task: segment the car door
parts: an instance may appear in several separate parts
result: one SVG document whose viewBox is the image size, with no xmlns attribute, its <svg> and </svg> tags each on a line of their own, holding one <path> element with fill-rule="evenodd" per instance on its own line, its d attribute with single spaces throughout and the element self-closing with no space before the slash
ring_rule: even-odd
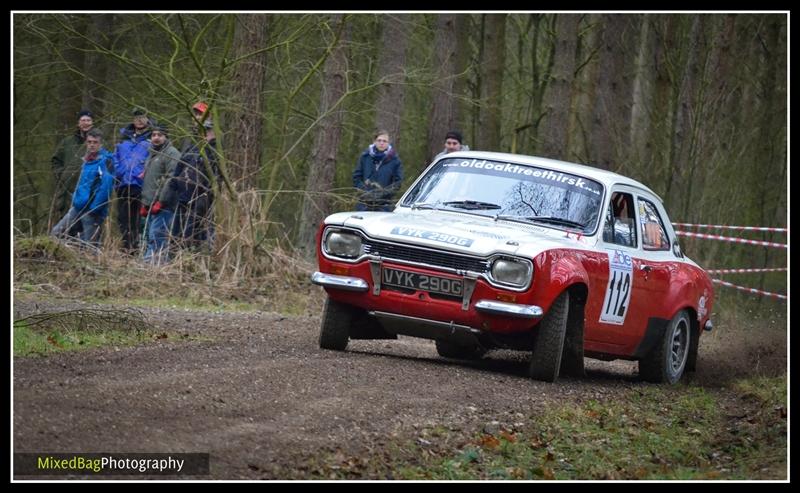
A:
<svg viewBox="0 0 800 493">
<path fill-rule="evenodd" d="M 641 279 L 642 293 L 645 301 L 640 308 L 645 325 L 653 318 L 663 318 L 672 316 L 664 305 L 670 286 L 671 272 L 676 266 L 676 257 L 673 251 L 667 226 L 669 219 L 655 196 L 640 194 L 637 199 L 637 214 L 639 218 L 639 229 L 642 239 L 642 253 L 637 270 Z"/>
<path fill-rule="evenodd" d="M 664 223 L 664 214 L 656 205 L 657 198 L 632 187 L 618 186 L 612 189 L 599 248 L 600 253 L 591 272 L 593 292 L 587 305 L 585 335 L 587 339 L 605 344 L 607 352 L 629 353 L 639 344 L 651 318 L 661 311 L 659 303 L 666 296 L 669 285 L 671 262 L 675 260 Z M 614 202 L 617 195 L 624 195 L 628 211 L 627 228 L 632 226 L 633 231 L 618 228 Z"/>
<path fill-rule="evenodd" d="M 642 261 L 641 238 L 637 224 L 635 191 L 629 187 L 617 186 L 612 188 L 605 213 L 602 233 L 598 246 L 598 251 L 594 254 L 588 271 L 591 283 L 591 290 L 586 309 L 585 338 L 589 340 L 611 345 L 604 349 L 610 352 L 617 352 L 632 339 L 633 328 L 641 324 L 638 307 L 642 302 L 642 281 L 636 270 Z"/>
</svg>

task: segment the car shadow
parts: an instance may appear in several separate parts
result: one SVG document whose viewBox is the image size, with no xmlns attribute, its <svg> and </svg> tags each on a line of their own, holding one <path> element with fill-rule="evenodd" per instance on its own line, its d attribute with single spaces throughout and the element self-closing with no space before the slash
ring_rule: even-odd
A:
<svg viewBox="0 0 800 493">
<path fill-rule="evenodd" d="M 355 348 L 351 347 L 345 350 L 349 353 L 371 356 L 378 356 L 396 360 L 413 361 L 431 364 L 440 367 L 467 368 L 495 375 L 501 375 L 529 380 L 528 371 L 529 362 L 528 357 L 524 352 L 506 351 L 491 351 L 481 359 L 473 360 L 450 359 L 438 356 L 424 356 L 408 354 L 402 354 L 391 350 L 394 348 L 384 346 L 380 348 Z M 591 360 L 586 358 L 585 376 L 560 376 L 559 380 L 578 382 L 606 382 L 635 383 L 642 382 L 637 373 L 632 371 L 629 367 L 605 361 Z"/>
</svg>

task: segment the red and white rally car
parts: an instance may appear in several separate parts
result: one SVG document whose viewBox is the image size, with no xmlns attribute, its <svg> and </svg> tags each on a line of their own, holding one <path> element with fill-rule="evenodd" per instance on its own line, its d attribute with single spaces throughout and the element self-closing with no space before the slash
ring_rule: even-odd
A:
<svg viewBox="0 0 800 493">
<path fill-rule="evenodd" d="M 452 358 L 479 358 L 489 349 L 499 348 L 531 351 L 530 377 L 554 382 L 560 374 L 583 374 L 583 357 L 638 360 L 640 376 L 648 381 L 676 383 L 686 371 L 695 370 L 700 333 L 713 327 L 710 318 L 715 293 L 706 272 L 682 253 L 669 218 L 659 197 L 643 184 L 617 174 L 577 164 L 520 155 L 483 152 L 458 152 L 445 155 L 428 167 L 402 197 L 393 212 L 343 212 L 328 216 L 317 234 L 319 268 L 311 281 L 324 287 L 328 295 L 321 324 L 320 347 L 344 351 L 350 339 L 382 339 L 405 335 L 434 339 L 440 356 Z"/>
</svg>

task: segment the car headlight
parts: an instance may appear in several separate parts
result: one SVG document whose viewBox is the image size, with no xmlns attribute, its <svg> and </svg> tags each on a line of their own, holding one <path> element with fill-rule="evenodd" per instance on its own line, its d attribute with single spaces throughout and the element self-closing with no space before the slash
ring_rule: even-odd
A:
<svg viewBox="0 0 800 493">
<path fill-rule="evenodd" d="M 493 261 L 491 273 L 494 280 L 498 282 L 521 287 L 526 285 L 530 279 L 531 275 L 531 268 L 530 264 L 506 258 L 501 258 Z"/>
<path fill-rule="evenodd" d="M 348 258 L 355 258 L 360 256 L 362 243 L 361 237 L 355 234 L 336 231 L 332 231 L 327 236 L 325 242 L 326 251 L 333 256 Z"/>
</svg>

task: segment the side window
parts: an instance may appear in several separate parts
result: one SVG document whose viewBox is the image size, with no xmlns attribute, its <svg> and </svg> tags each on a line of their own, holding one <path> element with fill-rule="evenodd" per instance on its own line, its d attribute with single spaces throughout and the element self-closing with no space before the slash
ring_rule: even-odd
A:
<svg viewBox="0 0 800 493">
<path fill-rule="evenodd" d="M 647 200 L 640 198 L 639 203 L 640 220 L 643 239 L 643 246 L 645 250 L 669 250 L 670 246 L 664 226 L 656 207 L 653 203 Z"/>
<path fill-rule="evenodd" d="M 638 246 L 637 239 L 637 234 L 634 219 L 633 197 L 629 194 L 615 191 L 612 195 L 608 210 L 607 209 L 603 233 L 603 239 L 605 242 L 635 248 Z"/>
</svg>

